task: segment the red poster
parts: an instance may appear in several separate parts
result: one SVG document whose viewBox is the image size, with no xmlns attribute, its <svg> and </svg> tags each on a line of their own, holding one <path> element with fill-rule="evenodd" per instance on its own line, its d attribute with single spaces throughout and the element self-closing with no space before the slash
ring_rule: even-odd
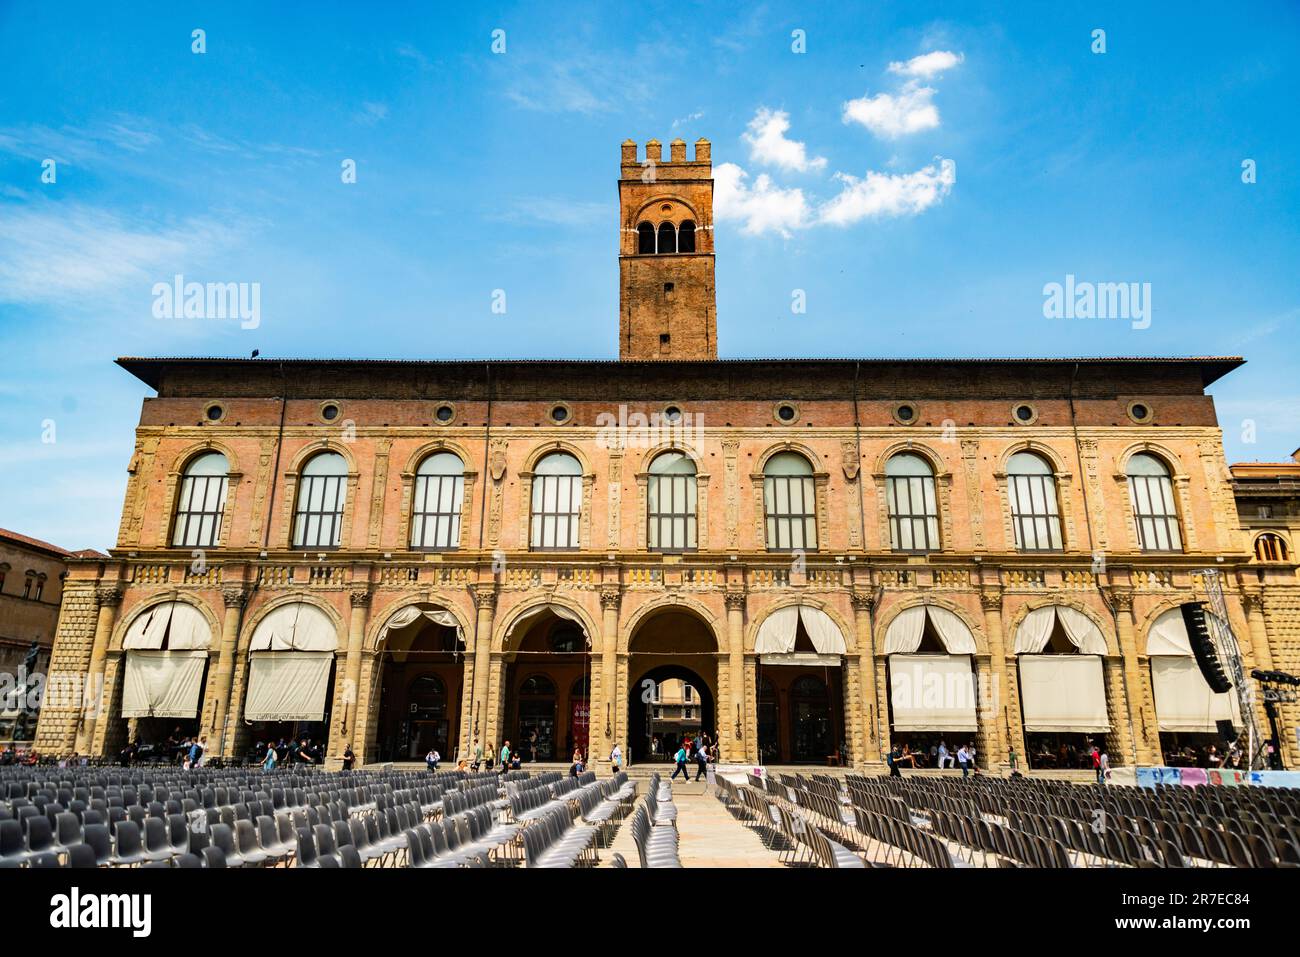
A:
<svg viewBox="0 0 1300 957">
<path fill-rule="evenodd" d="M 573 698 L 571 702 L 571 720 L 570 725 L 575 743 L 575 747 L 581 749 L 584 755 L 589 759 L 587 752 L 589 736 L 589 699 L 581 698 Z"/>
</svg>

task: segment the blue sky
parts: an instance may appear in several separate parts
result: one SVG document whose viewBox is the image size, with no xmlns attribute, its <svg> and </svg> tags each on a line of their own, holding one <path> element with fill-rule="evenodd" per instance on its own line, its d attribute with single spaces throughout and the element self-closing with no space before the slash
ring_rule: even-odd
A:
<svg viewBox="0 0 1300 957">
<path fill-rule="evenodd" d="M 720 182 L 716 243 L 720 349 L 724 356 L 1246 355 L 1250 364 L 1214 387 L 1230 460 L 1285 458 L 1300 442 L 1297 148 L 1300 144 L 1300 7 L 1294 4 L 1051 4 L 475 4 L 458 13 L 441 4 L 34 4 L 0 3 L 0 524 L 75 549 L 113 544 L 143 386 L 110 362 L 119 354 L 408 357 L 611 357 L 617 354 L 616 176 L 620 141 L 709 137 Z M 262 320 L 255 330 L 233 321 L 154 318 L 152 285 L 180 273 L 192 281 L 260 283 Z M 1152 284 L 1150 328 L 1122 320 L 1044 319 L 1043 286 L 1066 278 Z M 193 29 L 206 30 L 206 53 L 192 53 Z M 805 291 L 807 313 L 791 313 L 793 290 Z M 507 293 L 505 315 L 490 311 L 495 289 Z M 356 161 L 356 183 L 342 183 L 341 163 Z M 1243 160 L 1255 160 L 1257 182 L 1242 183 Z M 55 159 L 55 183 L 42 183 L 43 160 Z M 1105 29 L 1105 53 L 1092 53 L 1094 29 Z M 505 52 L 491 50 L 496 29 L 505 31 Z M 1255 442 L 1243 441 L 1243 420 L 1255 423 Z"/>
</svg>

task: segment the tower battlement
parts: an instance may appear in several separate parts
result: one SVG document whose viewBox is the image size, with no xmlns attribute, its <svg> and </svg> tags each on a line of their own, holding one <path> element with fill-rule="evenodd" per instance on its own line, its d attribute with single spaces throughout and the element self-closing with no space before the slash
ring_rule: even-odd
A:
<svg viewBox="0 0 1300 957">
<path fill-rule="evenodd" d="M 710 142 L 705 139 L 696 140 L 693 160 L 686 160 L 687 144 L 679 138 L 669 143 L 669 159 L 662 159 L 662 144 L 653 138 L 645 144 L 644 159 L 639 158 L 637 143 L 630 139 L 622 142 L 619 186 L 620 210 L 620 333 L 619 354 L 621 359 L 717 359 L 713 229 L 713 184 Z"/>
</svg>

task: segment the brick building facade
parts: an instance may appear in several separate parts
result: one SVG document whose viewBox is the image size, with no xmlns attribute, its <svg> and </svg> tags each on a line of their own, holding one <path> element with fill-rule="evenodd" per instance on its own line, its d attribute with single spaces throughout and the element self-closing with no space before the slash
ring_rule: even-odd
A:
<svg viewBox="0 0 1300 957">
<path fill-rule="evenodd" d="M 350 744 L 364 760 L 402 759 L 524 742 L 559 761 L 576 745 L 602 761 L 617 742 L 634 763 L 647 759 L 646 682 L 688 681 L 727 761 L 877 764 L 890 741 L 973 740 L 983 766 L 1092 734 L 1118 764 L 1159 763 L 1163 734 L 1207 733 L 1203 720 L 1156 707 L 1173 609 L 1204 594 L 1204 569 L 1217 569 L 1247 664 L 1278 659 L 1291 627 L 1264 614 L 1207 386 L 1240 364 L 1238 358 L 977 360 L 717 360 L 709 144 L 701 140 L 692 163 L 674 142 L 668 162 L 637 164 L 635 144 L 624 144 L 620 185 L 620 361 L 450 361 L 119 359 L 158 394 L 144 401 L 117 545 L 110 560 L 72 564 L 54 667 L 86 678 L 99 709 L 46 709 L 38 737 L 41 750 L 111 753 L 130 735 L 159 735 L 175 723 L 206 733 L 214 752 L 238 756 L 256 741 L 289 733 L 326 737 L 332 758 Z M 1075 714 L 1053 713 L 1051 679 L 1053 667 L 1087 689 Z M 919 684 L 954 678 L 957 690 L 928 701 Z"/>
</svg>

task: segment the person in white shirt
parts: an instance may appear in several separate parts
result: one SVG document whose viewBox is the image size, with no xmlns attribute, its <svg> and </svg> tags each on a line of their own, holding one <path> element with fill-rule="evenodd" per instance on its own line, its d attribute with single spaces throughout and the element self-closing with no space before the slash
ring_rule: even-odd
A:
<svg viewBox="0 0 1300 957">
<path fill-rule="evenodd" d="M 616 774 L 620 771 L 622 758 L 621 749 L 617 742 L 612 749 L 610 757 L 612 772 Z"/>
<path fill-rule="evenodd" d="M 955 762 L 953 757 L 946 746 L 946 742 L 941 740 L 938 746 L 938 760 L 937 767 L 942 770 L 946 767 L 955 767 Z"/>
<path fill-rule="evenodd" d="M 962 744 L 957 753 L 957 761 L 962 773 L 963 778 L 969 777 L 969 763 L 970 757 L 966 746 Z"/>
</svg>

